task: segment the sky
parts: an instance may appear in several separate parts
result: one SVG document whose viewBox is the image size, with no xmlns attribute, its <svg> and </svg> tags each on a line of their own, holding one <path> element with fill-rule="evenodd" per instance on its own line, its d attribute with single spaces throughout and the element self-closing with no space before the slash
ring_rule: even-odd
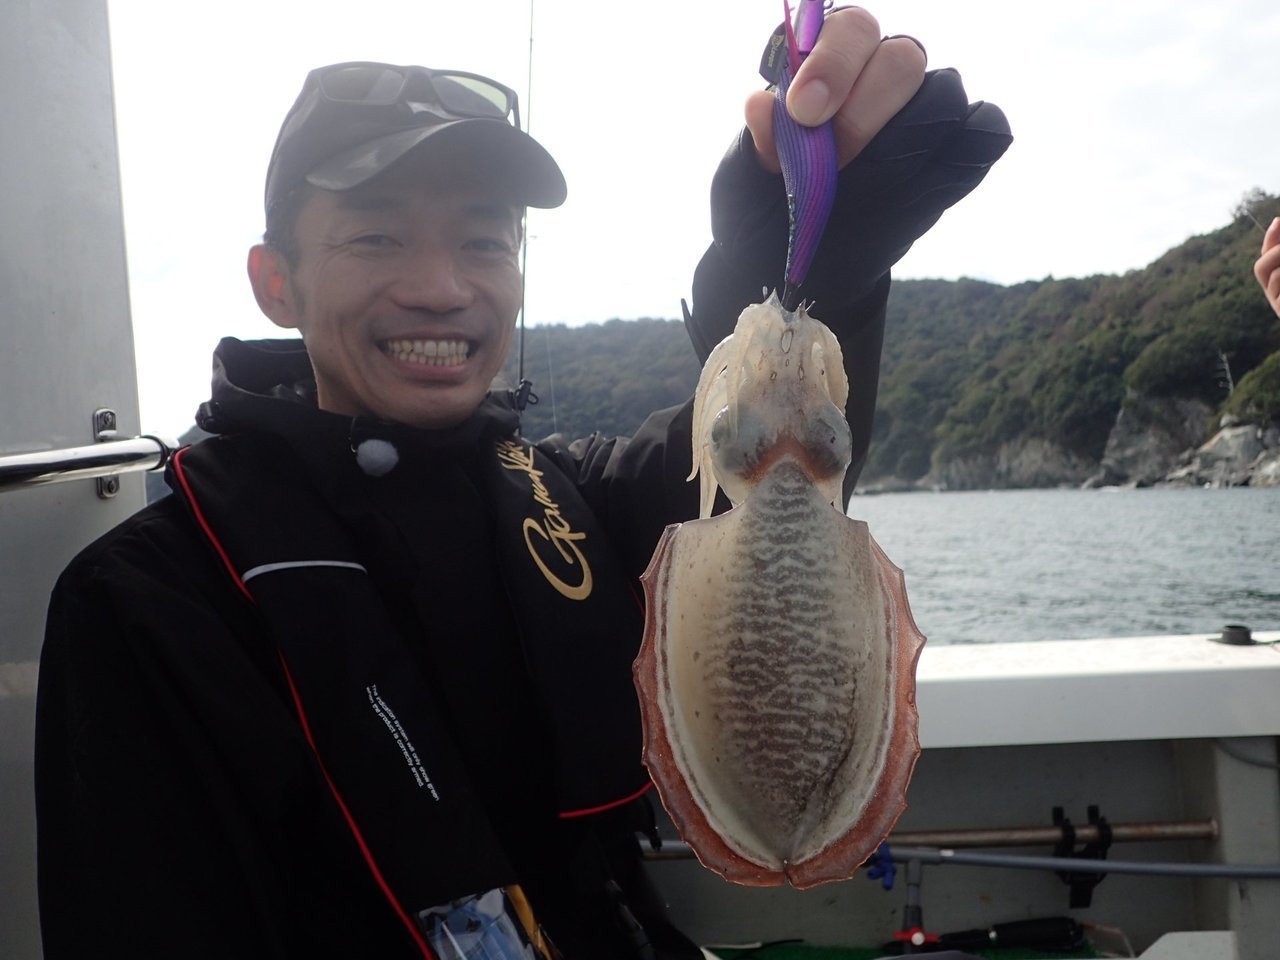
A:
<svg viewBox="0 0 1280 960">
<path fill-rule="evenodd" d="M 517 89 L 531 131 L 558 159 L 569 185 L 569 200 L 555 211 L 530 211 L 526 314 L 529 325 L 596 322 L 613 318 L 678 317 L 698 259 L 710 238 L 708 187 L 717 162 L 741 125 L 743 101 L 761 82 L 756 72 L 762 45 L 782 15 L 779 0 L 694 0 L 682 3 L 586 4 L 555 0 L 467 2 L 224 0 L 216 8 L 157 0 L 109 0 L 116 119 L 143 431 L 174 437 L 186 429 L 208 389 L 211 350 L 222 335 L 254 338 L 281 335 L 257 310 L 245 276 L 245 252 L 261 237 L 263 178 L 278 127 L 311 67 L 349 59 L 459 68 L 492 76 Z M 956 66 L 972 100 L 992 100 L 1008 115 L 1016 141 L 984 182 L 914 246 L 894 271 L 897 278 L 977 278 L 1002 283 L 1137 270 L 1190 236 L 1225 226 L 1236 203 L 1252 187 L 1280 194 L 1280 81 L 1274 68 L 1280 48 L 1280 5 L 1262 0 L 1124 0 L 1044 4 L 1015 0 L 889 0 L 869 6 L 885 34 L 909 33 L 926 44 L 931 67 Z"/>
</svg>

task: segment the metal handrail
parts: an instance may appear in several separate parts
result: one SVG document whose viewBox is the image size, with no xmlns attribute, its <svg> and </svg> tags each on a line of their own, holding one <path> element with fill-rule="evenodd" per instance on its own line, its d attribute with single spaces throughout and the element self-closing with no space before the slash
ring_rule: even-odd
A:
<svg viewBox="0 0 1280 960">
<path fill-rule="evenodd" d="M 16 489 L 73 480 L 100 477 L 129 472 L 160 470 L 166 465 L 176 446 L 150 435 L 106 440 L 86 446 L 0 456 L 0 492 Z"/>
</svg>

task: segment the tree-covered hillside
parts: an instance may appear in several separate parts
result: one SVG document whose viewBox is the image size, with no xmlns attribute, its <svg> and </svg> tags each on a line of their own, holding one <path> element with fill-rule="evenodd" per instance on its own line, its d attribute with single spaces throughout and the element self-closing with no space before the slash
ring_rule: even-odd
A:
<svg viewBox="0 0 1280 960">
<path fill-rule="evenodd" d="M 895 283 L 890 301 L 878 422 L 866 476 L 891 475 L 914 480 L 941 462 L 992 452 L 1018 438 L 1044 438 L 1083 459 L 1099 460 L 1127 389 L 1150 397 L 1196 398 L 1216 408 L 1226 403 L 1230 384 L 1239 386 L 1229 405 L 1236 414 L 1253 420 L 1275 415 L 1274 392 L 1244 377 L 1280 348 L 1280 322 L 1261 296 L 1251 271 L 1262 232 L 1243 210 L 1234 222 L 1210 234 L 1193 237 L 1144 268 L 1123 275 L 1029 282 L 1006 288 L 975 282 L 908 281 Z M 1252 196 L 1249 212 L 1264 224 L 1280 211 L 1276 197 Z"/>
<path fill-rule="evenodd" d="M 693 393 L 700 368 L 681 321 L 647 319 L 626 321 L 616 320 L 570 328 L 560 324 L 527 328 L 524 346 L 525 377 L 532 382 L 538 402 L 527 407 L 521 421 L 524 435 L 537 439 L 557 431 L 577 438 L 598 430 L 607 435 L 631 435 L 651 411 L 683 402 Z M 503 373 L 509 385 L 518 383 L 519 333 Z"/>
<path fill-rule="evenodd" d="M 1248 214 L 1265 224 L 1280 211 L 1280 200 L 1255 191 L 1242 202 L 1235 220 L 1217 231 L 1185 241 L 1145 268 L 1124 275 L 1032 281 L 1006 287 L 970 279 L 897 281 L 891 292 L 875 435 L 864 479 L 887 477 L 915 480 L 948 461 L 988 454 L 1017 439 L 1043 439 L 1085 460 L 1098 461 L 1127 391 L 1150 397 L 1195 398 L 1244 420 L 1280 419 L 1280 322 L 1261 296 L 1251 272 L 1262 234 Z M 632 433 L 651 410 L 683 401 L 696 384 L 698 366 L 680 321 L 646 319 L 570 328 L 555 326 L 530 328 L 525 346 L 525 369 L 541 402 L 525 411 L 525 434 Z M 506 372 L 516 382 L 515 350 Z"/>
</svg>

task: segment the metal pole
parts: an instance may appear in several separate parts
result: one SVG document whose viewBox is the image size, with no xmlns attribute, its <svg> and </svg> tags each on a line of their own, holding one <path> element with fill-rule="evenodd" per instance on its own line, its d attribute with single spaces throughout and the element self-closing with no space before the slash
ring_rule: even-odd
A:
<svg viewBox="0 0 1280 960">
<path fill-rule="evenodd" d="M 940 847 L 989 847 L 1034 846 L 1057 843 L 1063 839 L 1063 829 L 1053 826 L 936 831 L 911 831 L 894 833 L 887 839 L 891 846 L 898 845 Z M 1111 840 L 1133 842 L 1214 839 L 1218 834 L 1217 824 L 1212 818 L 1200 821 L 1144 822 L 1111 825 Z M 1098 826 L 1090 824 L 1074 825 L 1074 835 L 1077 842 L 1084 843 L 1096 842 L 1099 838 Z"/>
<path fill-rule="evenodd" d="M 166 464 L 173 448 L 156 437 L 142 436 L 134 438 L 112 440 L 80 447 L 0 456 L 0 491 L 79 479 L 91 478 L 120 473 L 161 469 Z"/>
<path fill-rule="evenodd" d="M 1280 879 L 1280 864 L 1243 864 L 1141 862 L 976 853 L 944 849 L 890 847 L 890 853 L 895 862 L 919 862 L 927 864 L 951 864 L 975 866 L 1045 870 L 1057 872 L 1066 870 L 1091 872 L 1194 877 L 1222 877 L 1240 879 Z"/>
<path fill-rule="evenodd" d="M 901 846 L 952 848 L 1031 846 L 1056 844 L 1064 837 L 1061 827 L 1045 826 L 1028 827 L 902 832 L 894 832 L 886 839 L 892 849 Z M 1195 821 L 1141 822 L 1111 825 L 1113 842 L 1137 842 L 1215 839 L 1219 829 L 1213 819 Z M 688 844 L 679 840 L 664 840 L 660 850 L 650 850 L 647 843 L 643 844 L 645 858 L 652 860 L 674 860 L 691 859 L 695 856 Z M 1098 840 L 1098 829 L 1095 825 L 1081 824 L 1075 827 L 1075 839 L 1082 844 Z M 1080 861 L 1058 861 L 1075 865 Z"/>
</svg>

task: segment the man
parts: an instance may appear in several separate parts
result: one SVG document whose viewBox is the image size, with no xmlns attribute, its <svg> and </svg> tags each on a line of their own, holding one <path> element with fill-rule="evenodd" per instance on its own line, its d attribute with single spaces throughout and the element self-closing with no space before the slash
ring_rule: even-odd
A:
<svg viewBox="0 0 1280 960">
<path fill-rule="evenodd" d="M 267 235 L 249 254 L 249 276 L 263 313 L 303 341 L 223 342 L 216 353 L 213 397 L 198 419 L 216 438 L 179 453 L 167 474 L 175 491 L 87 549 L 62 576 L 51 603 L 38 708 L 37 778 L 42 919 L 46 955 L 449 957 L 483 946 L 494 956 L 697 956 L 654 907 L 636 858 L 631 810 L 647 788 L 629 672 L 643 617 L 634 586 L 665 523 L 694 516 L 688 405 L 653 415 L 632 440 L 523 441 L 510 394 L 487 392 L 508 350 L 520 294 L 521 209 L 559 205 L 566 190 L 556 162 L 517 127 L 514 93 L 484 77 L 379 64 L 344 64 L 313 71 L 284 123 L 267 173 Z M 968 105 L 955 73 L 924 74 L 924 52 L 910 38 L 884 40 L 863 10 L 835 12 L 791 91 L 791 110 L 804 123 L 836 118 L 845 181 L 808 289 L 844 342 L 853 389 L 848 412 L 862 461 L 870 428 L 889 267 L 946 207 L 974 187 L 1010 139 L 997 109 Z M 716 241 L 697 269 L 689 330 L 702 357 L 782 270 L 787 224 L 766 93 L 748 101 L 748 134 L 730 151 L 712 188 Z"/>
</svg>

